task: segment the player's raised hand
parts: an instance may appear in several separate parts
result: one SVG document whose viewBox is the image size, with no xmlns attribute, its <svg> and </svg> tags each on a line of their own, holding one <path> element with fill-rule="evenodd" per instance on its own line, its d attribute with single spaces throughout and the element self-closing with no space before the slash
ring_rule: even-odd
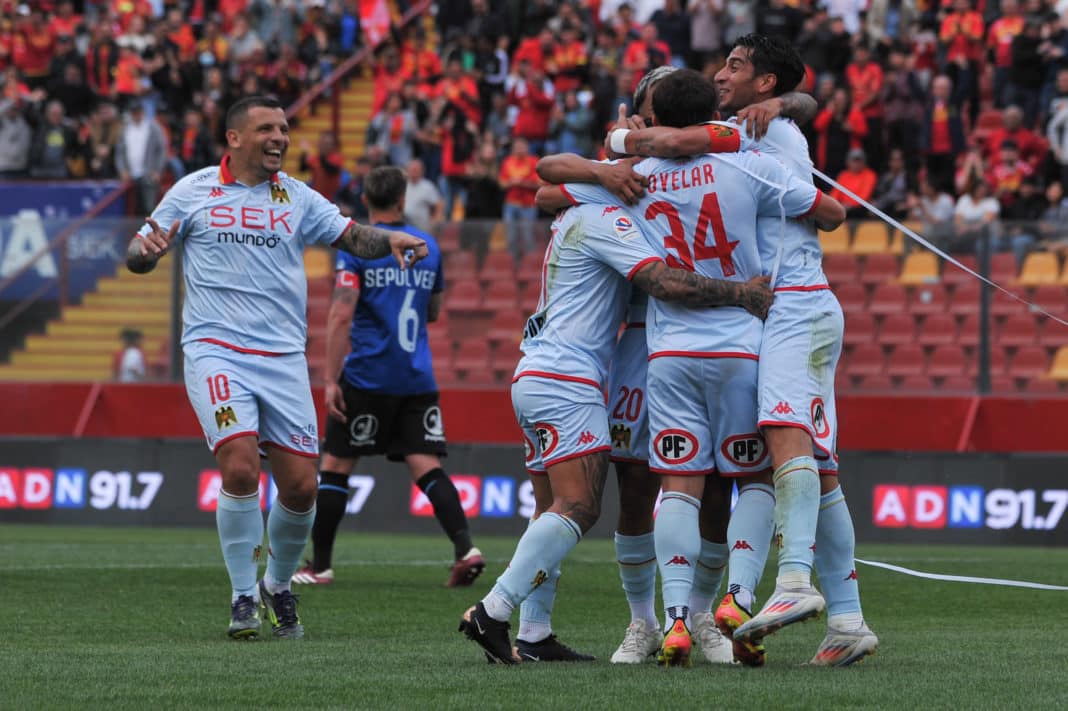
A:
<svg viewBox="0 0 1068 711">
<path fill-rule="evenodd" d="M 337 420 L 344 422 L 346 421 L 346 408 L 341 386 L 336 382 L 328 382 L 325 387 L 324 397 L 325 403 L 329 416 Z"/>
<path fill-rule="evenodd" d="M 611 192 L 627 204 L 634 204 L 644 194 L 648 181 L 647 177 L 635 171 L 633 166 L 644 158 L 640 156 L 631 156 L 623 159 L 612 165 L 605 164 L 600 173 L 600 182 L 603 187 Z"/>
<path fill-rule="evenodd" d="M 770 287 L 770 276 L 757 276 L 747 281 L 743 286 L 742 302 L 740 305 L 752 314 L 762 320 L 766 319 L 774 298 L 774 295 Z"/>
<path fill-rule="evenodd" d="M 168 231 L 164 232 L 156 221 L 149 216 L 145 221 L 153 229 L 146 235 L 142 235 L 139 243 L 142 257 L 158 258 L 165 254 L 173 240 L 180 226 L 180 221 L 176 219 Z"/>
<path fill-rule="evenodd" d="M 392 254 L 402 269 L 409 267 L 428 255 L 428 249 L 425 241 L 403 232 L 390 231 L 389 243 Z"/>
<path fill-rule="evenodd" d="M 761 102 L 750 105 L 738 111 L 736 117 L 739 124 L 744 126 L 749 136 L 757 140 L 762 139 L 766 133 L 771 120 L 781 115 L 783 106 L 782 98 L 774 97 Z"/>
</svg>

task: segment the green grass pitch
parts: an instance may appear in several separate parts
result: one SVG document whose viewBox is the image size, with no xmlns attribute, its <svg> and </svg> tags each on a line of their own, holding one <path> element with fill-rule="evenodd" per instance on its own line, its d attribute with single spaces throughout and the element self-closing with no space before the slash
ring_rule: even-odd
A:
<svg viewBox="0 0 1068 711">
<path fill-rule="evenodd" d="M 490 667 L 479 649 L 456 631 L 460 614 L 486 592 L 514 549 L 514 539 L 479 539 L 490 565 L 473 589 L 443 590 L 451 548 L 443 537 L 342 534 L 337 545 L 335 585 L 299 589 L 307 639 L 297 643 L 266 639 L 246 644 L 227 640 L 228 586 L 214 531 L 0 525 L 0 708 L 191 708 L 610 709 L 791 709 L 1065 708 L 1068 704 L 1068 593 L 929 581 L 862 566 L 858 569 L 867 620 L 882 640 L 879 654 L 848 670 L 803 668 L 824 634 L 823 619 L 781 631 L 767 640 L 769 661 L 764 670 L 697 664 L 689 670 L 615 666 L 607 662 L 629 620 L 609 540 L 585 540 L 565 563 L 553 627 L 564 642 L 600 657 L 593 664 Z M 934 572 L 1068 584 L 1068 549 L 861 545 L 858 556 Z M 769 568 L 759 595 L 764 599 L 774 572 Z"/>
</svg>

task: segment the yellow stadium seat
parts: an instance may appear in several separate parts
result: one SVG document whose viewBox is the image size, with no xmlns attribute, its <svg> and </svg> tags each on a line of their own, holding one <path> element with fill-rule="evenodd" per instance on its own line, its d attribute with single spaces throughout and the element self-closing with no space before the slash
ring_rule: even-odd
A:
<svg viewBox="0 0 1068 711">
<path fill-rule="evenodd" d="M 1059 258 L 1056 254 L 1048 252 L 1035 252 L 1027 255 L 1020 273 L 1017 279 L 1017 283 L 1024 286 L 1034 286 L 1044 284 L 1057 284 L 1060 270 Z"/>
<path fill-rule="evenodd" d="M 1068 380 L 1068 346 L 1062 346 L 1055 354 L 1048 376 L 1050 378 L 1058 380 Z"/>
<path fill-rule="evenodd" d="M 322 249 L 307 249 L 304 254 L 306 275 L 308 279 L 321 279 L 331 277 L 334 273 L 334 267 L 333 252 Z"/>
<path fill-rule="evenodd" d="M 905 238 L 903 233 L 899 230 L 895 229 L 890 240 L 887 251 L 892 254 L 900 256 L 904 254 L 904 244 Z"/>
<path fill-rule="evenodd" d="M 819 232 L 819 237 L 822 249 L 824 254 L 845 253 L 850 251 L 850 231 L 848 223 L 844 223 L 831 232 Z"/>
<path fill-rule="evenodd" d="M 907 255 L 898 281 L 902 284 L 909 285 L 928 284 L 939 281 L 939 264 L 938 259 L 934 253 L 927 251 L 918 251 Z"/>
<path fill-rule="evenodd" d="M 862 255 L 888 252 L 887 227 L 880 221 L 865 221 L 858 226 L 852 241 L 852 250 L 855 254 Z"/>
</svg>

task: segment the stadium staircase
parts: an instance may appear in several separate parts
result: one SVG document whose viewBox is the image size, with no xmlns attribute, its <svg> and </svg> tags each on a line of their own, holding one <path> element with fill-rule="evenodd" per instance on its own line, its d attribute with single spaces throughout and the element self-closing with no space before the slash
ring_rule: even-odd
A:
<svg viewBox="0 0 1068 711">
<path fill-rule="evenodd" d="M 162 260 L 156 270 L 147 275 L 134 275 L 121 266 L 114 276 L 100 278 L 95 290 L 85 295 L 81 304 L 66 307 L 58 318 L 47 324 L 44 334 L 28 336 L 23 349 L 14 352 L 10 364 L 0 365 L 0 380 L 15 381 L 100 381 L 113 379 L 115 356 L 121 347 L 119 332 L 128 328 L 140 330 L 144 337 L 142 347 L 154 375 L 159 377 L 165 370 L 169 325 L 172 260 Z"/>
</svg>

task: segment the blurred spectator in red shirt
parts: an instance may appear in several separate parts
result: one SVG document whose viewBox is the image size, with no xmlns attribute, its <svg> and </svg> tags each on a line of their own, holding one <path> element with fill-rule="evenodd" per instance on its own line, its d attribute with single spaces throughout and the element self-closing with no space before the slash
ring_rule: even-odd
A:
<svg viewBox="0 0 1068 711">
<path fill-rule="evenodd" d="M 185 110 L 182 129 L 176 132 L 178 138 L 174 150 L 182 165 L 183 173 L 190 173 L 218 162 L 215 150 L 215 145 L 211 135 L 205 126 L 200 112 L 194 107 L 190 107 Z"/>
<path fill-rule="evenodd" d="M 1047 155 L 1049 146 L 1048 142 L 1038 134 L 1023 126 L 1024 113 L 1019 106 L 1009 106 L 1002 112 L 1002 127 L 991 132 L 983 145 L 984 155 L 988 160 L 994 159 L 1005 141 L 1011 141 L 1017 146 L 1020 158 L 1031 166 L 1033 173 L 1040 171 Z"/>
<path fill-rule="evenodd" d="M 13 20 L 9 17 L 0 15 L 0 72 L 13 64 L 13 57 L 15 49 L 15 39 L 16 35 Z"/>
<path fill-rule="evenodd" d="M 863 149 L 854 148 L 849 151 L 847 158 L 846 169 L 839 173 L 836 179 L 839 183 L 862 199 L 870 202 L 874 194 L 875 188 L 878 182 L 878 177 L 874 170 L 868 167 Z M 848 219 L 861 219 L 867 216 L 867 210 L 837 187 L 831 191 L 831 196 L 842 203 L 847 210 Z"/>
<path fill-rule="evenodd" d="M 846 68 L 846 83 L 852 94 L 854 105 L 861 110 L 864 115 L 867 127 L 867 133 L 864 144 L 868 165 L 877 171 L 883 170 L 884 150 L 883 122 L 884 110 L 881 98 L 884 79 L 883 71 L 877 63 L 873 61 L 869 47 L 862 41 L 854 49 L 853 60 Z"/>
<path fill-rule="evenodd" d="M 562 94 L 580 87 L 588 73 L 588 55 L 585 42 L 580 39 L 578 29 L 571 25 L 565 25 L 561 30 L 561 42 L 555 47 L 550 63 L 550 71 L 554 76 L 554 88 L 557 94 Z"/>
<path fill-rule="evenodd" d="M 627 45 L 623 58 L 623 66 L 635 72 L 636 82 L 647 70 L 670 63 L 671 55 L 671 49 L 666 43 L 658 39 L 658 33 L 655 25 L 648 23 L 642 27 L 640 38 L 632 41 Z"/>
<path fill-rule="evenodd" d="M 378 51 L 379 56 L 374 68 L 374 98 L 372 108 L 372 114 L 378 114 L 385 105 L 387 98 L 394 93 L 400 93 L 406 80 L 410 78 L 406 73 L 402 64 L 400 52 L 394 44 L 384 44 Z"/>
<path fill-rule="evenodd" d="M 115 97 L 113 76 L 118 62 L 119 49 L 113 38 L 111 22 L 99 22 L 94 25 L 92 32 L 91 43 L 86 55 L 86 67 L 87 83 L 98 95 L 111 98 Z"/>
<path fill-rule="evenodd" d="M 131 47 L 120 47 L 118 56 L 113 75 L 114 80 L 113 87 L 114 93 L 123 105 L 127 104 L 133 99 L 141 95 L 144 89 L 143 78 L 143 71 L 144 67 L 142 59 Z"/>
<path fill-rule="evenodd" d="M 475 152 L 478 139 L 478 125 L 466 118 L 464 113 L 456 106 L 449 104 L 444 108 L 440 121 L 441 133 L 441 177 L 438 182 L 442 192 L 444 201 L 444 214 L 447 218 L 451 217 L 456 203 L 465 204 L 467 197 L 467 171 Z"/>
<path fill-rule="evenodd" d="M 461 110 L 467 119 L 477 124 L 481 124 L 481 110 L 477 85 L 471 77 L 464 73 L 462 62 L 456 58 L 450 58 L 445 67 L 445 75 L 438 84 L 432 96 L 441 96 Z"/>
<path fill-rule="evenodd" d="M 338 148 L 336 136 L 330 131 L 321 131 L 318 142 L 318 153 L 313 156 L 310 152 L 310 146 L 307 141 L 303 141 L 301 146 L 300 165 L 301 171 L 307 171 L 311 173 L 310 186 L 328 200 L 333 201 L 341 186 L 341 174 L 345 160 Z"/>
<path fill-rule="evenodd" d="M 519 45 L 512 59 L 513 66 L 525 61 L 534 69 L 544 73 L 548 71 L 547 64 L 555 52 L 555 38 L 551 29 L 543 27 L 537 35 L 523 40 Z"/>
<path fill-rule="evenodd" d="M 295 47 L 291 45 L 281 45 L 278 56 L 275 60 L 265 67 L 263 77 L 266 81 L 283 106 L 288 106 L 298 99 L 303 92 L 308 78 L 308 67 L 298 58 Z"/>
<path fill-rule="evenodd" d="M 44 88 L 48 81 L 52 57 L 56 44 L 55 35 L 47 22 L 42 10 L 34 9 L 20 30 L 24 45 L 22 56 L 15 61 L 29 87 L 34 88 Z"/>
<path fill-rule="evenodd" d="M 72 0 L 64 0 L 58 3 L 55 14 L 50 18 L 49 23 L 50 28 L 57 37 L 67 35 L 72 37 L 77 34 L 83 20 L 82 16 L 74 13 L 74 6 Z"/>
<path fill-rule="evenodd" d="M 931 82 L 931 97 L 925 110 L 921 133 L 920 146 L 926 158 L 926 166 L 931 184 L 938 190 L 952 191 L 952 187 L 956 158 L 965 148 L 963 121 L 956 106 L 951 102 L 952 82 L 946 75 L 939 75 Z"/>
<path fill-rule="evenodd" d="M 216 10 L 222 18 L 222 30 L 228 34 L 233 30 L 234 20 L 245 12 L 248 6 L 248 0 L 218 0 Z"/>
<path fill-rule="evenodd" d="M 983 56 L 983 41 L 985 30 L 982 15 L 973 9 L 971 0 L 953 0 L 953 11 L 947 14 L 942 22 L 939 37 L 945 51 L 946 72 L 953 81 L 958 100 L 958 105 L 962 105 L 966 100 L 973 126 L 979 110 L 979 63 Z"/>
<path fill-rule="evenodd" d="M 851 99 L 847 89 L 839 87 L 834 92 L 829 103 L 816 117 L 813 122 L 813 127 L 817 136 L 816 165 L 826 174 L 835 175 L 844 169 L 848 150 L 862 147 L 867 132 L 867 124 L 863 114 L 859 109 L 851 105 Z"/>
<path fill-rule="evenodd" d="M 145 18 L 151 18 L 154 14 L 152 4 L 147 0 L 112 0 L 111 5 L 111 14 L 117 21 L 121 30 L 125 30 L 132 16 L 139 15 Z"/>
<path fill-rule="evenodd" d="M 197 41 L 191 26 L 187 21 L 181 8 L 173 7 L 167 11 L 165 22 L 167 37 L 177 47 L 179 60 L 184 63 L 192 61 L 195 57 Z"/>
<path fill-rule="evenodd" d="M 402 52 L 402 62 L 405 72 L 420 84 L 429 86 L 435 82 L 443 76 L 443 67 L 441 59 L 435 51 L 427 46 L 426 36 L 423 29 L 419 27 L 411 35 L 409 40 L 404 45 Z M 422 91 L 428 91 L 425 87 Z"/>
<path fill-rule="evenodd" d="M 690 16 L 682 8 L 680 0 L 665 0 L 663 8 L 655 11 L 649 20 L 657 27 L 658 36 L 669 46 L 671 53 L 669 60 L 674 66 L 682 67 L 686 66 L 686 60 L 690 54 L 691 24 Z"/>
<path fill-rule="evenodd" d="M 606 20 L 603 24 L 610 28 L 615 34 L 617 43 L 623 44 L 640 37 L 642 25 L 635 19 L 632 6 L 624 1 L 617 9 L 616 14 Z"/>
<path fill-rule="evenodd" d="M 1009 80 L 1009 74 L 1012 63 L 1012 43 L 1015 36 L 1021 34 L 1024 28 L 1024 18 L 1019 9 L 1018 0 L 1001 0 L 1000 6 L 1001 16 L 992 23 L 988 29 L 986 44 L 994 59 L 994 73 L 993 77 L 994 105 L 1000 109 L 1011 102 Z"/>
<path fill-rule="evenodd" d="M 505 199 L 503 215 L 507 245 L 512 254 L 514 261 L 518 266 L 523 254 L 534 250 L 533 228 L 537 213 L 535 202 L 535 195 L 539 186 L 539 181 L 536 170 L 537 160 L 536 156 L 530 154 L 527 141 L 520 136 L 513 140 L 511 154 L 502 161 L 499 178 L 500 187 L 505 191 Z"/>
<path fill-rule="evenodd" d="M 1033 175 L 1034 171 L 1027 163 L 1020 159 L 1020 153 L 1014 140 L 1007 140 L 1001 143 L 997 158 L 992 164 L 987 176 L 994 194 L 1003 207 L 1011 205 L 1016 198 L 1023 181 Z"/>
<path fill-rule="evenodd" d="M 548 134 L 551 111 L 554 104 L 554 93 L 552 85 L 541 72 L 532 68 L 526 60 L 519 63 L 518 71 L 519 79 L 510 90 L 508 99 L 510 104 L 518 106 L 519 110 L 513 128 L 513 135 L 527 140 L 529 149 L 537 154 L 541 152 Z"/>
</svg>

